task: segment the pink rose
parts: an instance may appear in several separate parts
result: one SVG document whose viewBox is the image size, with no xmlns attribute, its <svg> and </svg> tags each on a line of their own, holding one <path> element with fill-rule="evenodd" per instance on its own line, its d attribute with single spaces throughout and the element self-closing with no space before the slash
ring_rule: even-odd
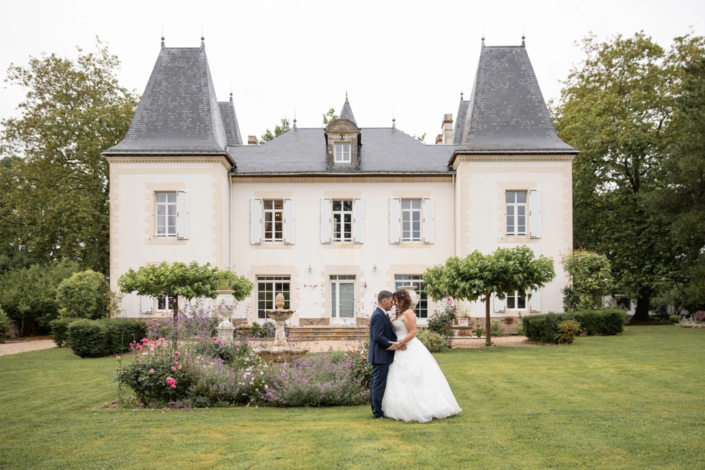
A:
<svg viewBox="0 0 705 470">
<path fill-rule="evenodd" d="M 150 352 L 154 352 L 154 348 L 152 347 L 150 347 L 149 350 Z"/>
<path fill-rule="evenodd" d="M 174 361 L 174 366 L 178 366 L 179 365 L 178 361 Z"/>
<path fill-rule="evenodd" d="M 116 360 L 120 360 L 121 358 L 122 357 L 118 355 L 117 357 L 116 355 Z"/>
<path fill-rule="evenodd" d="M 154 369 L 153 368 L 149 370 L 148 373 L 154 373 Z"/>
<path fill-rule="evenodd" d="M 345 352 L 344 357 L 348 357 L 348 354 L 346 353 Z"/>
<path fill-rule="evenodd" d="M 143 348 L 144 347 L 140 344 L 137 344 L 136 347 L 137 349 L 142 350 Z"/>
<path fill-rule="evenodd" d="M 217 337 L 215 337 L 213 338 L 214 342 L 218 342 L 219 341 Z"/>
<path fill-rule="evenodd" d="M 180 370 L 182 369 L 182 367 L 180 364 L 177 369 Z"/>
<path fill-rule="evenodd" d="M 157 343 L 157 341 L 152 341 L 150 342 L 152 345 L 156 345 Z"/>
<path fill-rule="evenodd" d="M 174 354 L 174 357 L 178 357 L 176 358 L 180 357 L 180 352 L 176 351 Z"/>
<path fill-rule="evenodd" d="M 162 337 L 158 339 L 160 340 L 159 341 L 163 343 L 164 342 L 166 342 L 166 339 Z"/>
<path fill-rule="evenodd" d="M 176 371 L 176 368 L 172 366 L 171 369 L 172 371 Z"/>
<path fill-rule="evenodd" d="M 363 355 L 360 356 L 362 360 L 365 360 L 365 356 Z"/>
<path fill-rule="evenodd" d="M 176 385 L 175 384 L 171 384 L 170 386 L 172 389 L 176 389 Z"/>
<path fill-rule="evenodd" d="M 147 343 L 150 341 L 146 338 L 144 338 L 140 341 L 142 341 L 142 343 Z"/>
</svg>

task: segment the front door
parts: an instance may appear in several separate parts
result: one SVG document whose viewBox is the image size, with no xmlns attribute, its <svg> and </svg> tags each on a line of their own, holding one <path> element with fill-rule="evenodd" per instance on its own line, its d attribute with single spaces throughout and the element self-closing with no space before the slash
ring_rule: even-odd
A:
<svg viewBox="0 0 705 470">
<path fill-rule="evenodd" d="M 331 324 L 340 324 L 353 326 L 356 325 L 354 303 L 354 296 L 355 276 L 347 275 L 340 275 L 336 276 L 331 276 Z"/>
</svg>

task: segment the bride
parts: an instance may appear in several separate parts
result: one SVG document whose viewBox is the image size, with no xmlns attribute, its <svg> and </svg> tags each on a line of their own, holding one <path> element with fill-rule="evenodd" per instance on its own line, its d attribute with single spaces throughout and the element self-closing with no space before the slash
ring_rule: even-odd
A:
<svg viewBox="0 0 705 470">
<path fill-rule="evenodd" d="M 457 402 L 443 373 L 432 355 L 416 336 L 416 317 L 411 308 L 411 299 L 407 290 L 399 289 L 392 295 L 397 314 L 392 323 L 400 345 L 407 345 L 406 350 L 395 350 L 394 360 L 390 366 L 382 406 L 385 417 L 406 421 L 428 422 L 434 418 L 442 419 L 456 414 L 462 411 Z"/>
</svg>

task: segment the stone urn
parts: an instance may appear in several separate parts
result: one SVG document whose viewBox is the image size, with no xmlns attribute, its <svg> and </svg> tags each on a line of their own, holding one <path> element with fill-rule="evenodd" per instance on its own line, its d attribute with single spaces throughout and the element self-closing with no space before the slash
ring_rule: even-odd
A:
<svg viewBox="0 0 705 470">
<path fill-rule="evenodd" d="M 219 318 L 223 318 L 216 329 L 218 333 L 218 339 L 222 341 L 232 341 L 235 328 L 233 324 L 230 320 L 231 315 L 234 308 L 234 299 L 232 295 L 234 291 L 230 290 L 217 290 L 218 296 L 215 301 L 215 311 Z"/>
</svg>

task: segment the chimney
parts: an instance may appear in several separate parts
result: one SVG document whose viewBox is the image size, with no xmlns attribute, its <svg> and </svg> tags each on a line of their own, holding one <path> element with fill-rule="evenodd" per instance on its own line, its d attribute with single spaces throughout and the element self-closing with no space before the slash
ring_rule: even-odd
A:
<svg viewBox="0 0 705 470">
<path fill-rule="evenodd" d="M 248 138 L 248 145 L 258 145 L 258 142 L 257 137 L 253 135 L 249 135 Z"/>
<path fill-rule="evenodd" d="M 442 143 L 443 139 L 442 134 L 438 134 L 436 137 L 435 142 L 436 145 Z"/>
<path fill-rule="evenodd" d="M 452 114 L 444 114 L 442 125 L 442 130 L 440 142 L 439 143 L 438 138 L 436 144 L 440 143 L 446 145 L 453 144 L 453 119 Z"/>
</svg>

